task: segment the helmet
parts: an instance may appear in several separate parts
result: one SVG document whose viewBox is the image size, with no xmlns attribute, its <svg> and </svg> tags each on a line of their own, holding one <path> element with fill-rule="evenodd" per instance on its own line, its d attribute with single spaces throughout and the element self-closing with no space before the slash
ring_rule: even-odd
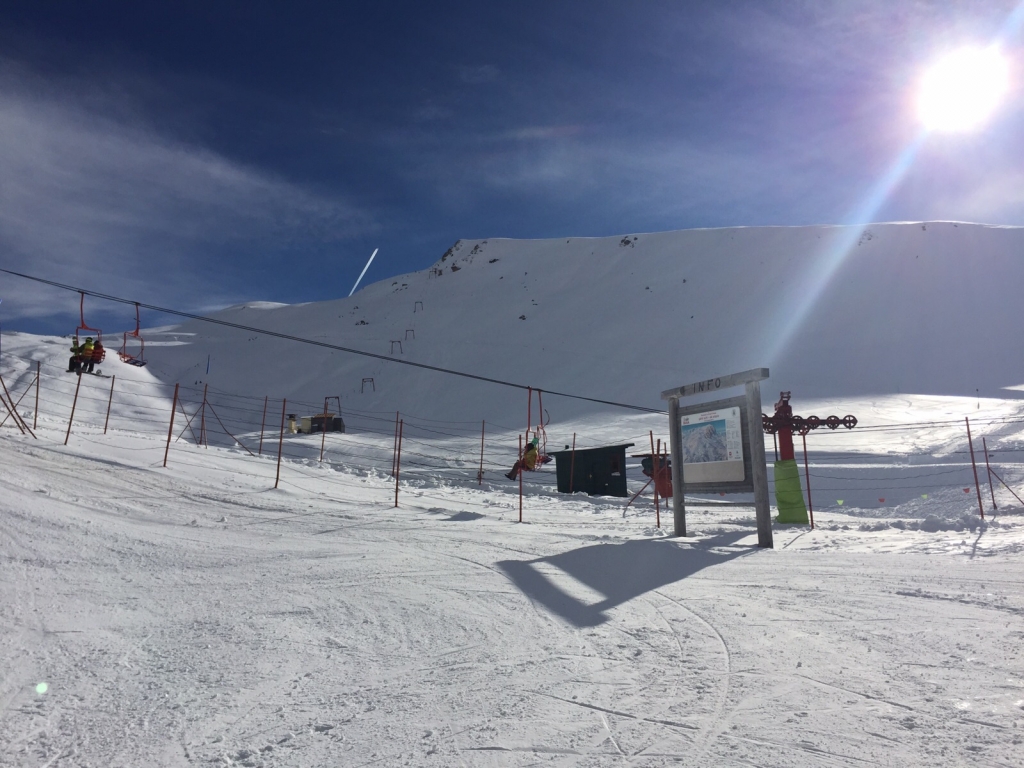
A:
<svg viewBox="0 0 1024 768">
<path fill-rule="evenodd" d="M 535 436 L 530 443 L 534 446 L 535 446 L 539 445 L 539 438 Z"/>
<path fill-rule="evenodd" d="M 88 342 L 92 341 L 94 340 L 90 337 L 86 337 L 85 341 Z"/>
</svg>

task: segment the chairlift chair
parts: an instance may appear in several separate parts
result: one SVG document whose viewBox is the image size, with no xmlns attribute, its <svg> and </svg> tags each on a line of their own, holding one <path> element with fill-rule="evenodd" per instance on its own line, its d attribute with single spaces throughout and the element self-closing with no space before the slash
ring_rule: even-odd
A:
<svg viewBox="0 0 1024 768">
<path fill-rule="evenodd" d="M 99 358 L 91 361 L 95 363 L 102 362 L 105 358 L 105 349 L 102 345 L 102 330 L 87 325 L 84 318 L 84 293 L 80 291 L 80 323 L 75 330 L 75 334 L 76 346 L 81 346 L 81 331 L 89 331 L 95 334 L 96 341 L 100 343 L 101 352 Z"/>
<path fill-rule="evenodd" d="M 140 326 L 139 305 L 136 301 L 135 305 L 136 313 L 136 326 L 135 330 L 131 332 L 125 331 L 123 337 L 123 343 L 121 348 L 118 353 L 121 360 L 125 363 L 139 367 L 145 366 L 147 362 L 144 358 L 144 340 L 140 333 Z M 130 351 L 128 347 L 129 341 L 129 337 L 138 343 L 138 348 Z"/>
</svg>

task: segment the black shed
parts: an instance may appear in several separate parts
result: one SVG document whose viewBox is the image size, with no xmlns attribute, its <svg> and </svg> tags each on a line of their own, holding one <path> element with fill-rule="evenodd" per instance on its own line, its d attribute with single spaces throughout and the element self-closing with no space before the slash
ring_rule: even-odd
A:
<svg viewBox="0 0 1024 768">
<path fill-rule="evenodd" d="M 618 445 L 587 449 L 565 450 L 552 453 L 556 461 L 557 488 L 560 493 L 583 492 L 593 496 L 611 496 L 624 497 L 628 496 L 626 481 L 626 449 L 635 444 L 629 443 Z"/>
</svg>

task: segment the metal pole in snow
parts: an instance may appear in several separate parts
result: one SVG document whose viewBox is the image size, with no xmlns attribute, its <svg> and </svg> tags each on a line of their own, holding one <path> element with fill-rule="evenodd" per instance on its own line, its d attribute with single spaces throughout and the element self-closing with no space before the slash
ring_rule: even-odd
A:
<svg viewBox="0 0 1024 768">
<path fill-rule="evenodd" d="M 655 452 L 655 445 L 653 435 L 653 431 L 649 429 L 649 434 L 651 450 L 652 470 L 652 477 L 654 480 L 654 500 L 656 511 L 656 516 L 660 521 L 660 507 L 658 491 L 657 474 L 657 464 L 659 460 L 659 456 Z"/>
<path fill-rule="evenodd" d="M 179 387 L 179 383 L 176 383 L 173 397 L 172 410 L 170 421 L 163 465 L 166 468 L 172 435 L 175 416 L 178 404 Z M 69 423 L 69 432 L 70 430 L 70 421 Z"/>
<path fill-rule="evenodd" d="M 810 520 L 812 531 L 814 528 L 813 506 L 811 498 L 811 487 L 809 477 L 809 468 L 806 441 L 806 434 L 802 434 L 803 444 L 803 448 L 805 464 L 805 474 L 808 497 L 808 504 L 810 515 Z"/>
<path fill-rule="evenodd" d="M 33 429 L 37 429 L 37 421 L 39 409 L 40 372 L 40 362 L 37 360 L 37 373 L 35 385 L 35 406 L 33 424 Z"/>
<path fill-rule="evenodd" d="M 77 402 L 78 395 L 81 382 L 81 376 L 79 375 L 70 416 L 64 443 L 65 447 L 68 443 L 72 424 Z M 165 467 L 166 465 L 166 457 L 165 459 Z M 173 422 L 173 415 L 172 417 L 172 424 Z"/>
<path fill-rule="evenodd" d="M 480 463 L 478 473 L 478 486 L 482 485 L 483 469 L 484 445 L 485 421 L 482 421 L 481 439 Z"/>
<path fill-rule="evenodd" d="M 983 435 L 983 447 L 985 458 L 988 481 L 990 488 L 991 497 L 994 511 L 998 509 L 994 496 L 994 489 L 992 481 L 992 472 L 990 466 L 987 448 L 986 438 Z"/>
<path fill-rule="evenodd" d="M 519 522 L 522 523 L 523 495 L 523 467 L 522 463 L 523 451 L 523 436 L 519 435 L 519 454 L 520 458 L 518 462 L 519 466 Z"/>
<path fill-rule="evenodd" d="M 977 469 L 969 425 L 969 418 L 965 416 L 965 422 L 966 424 L 973 470 L 981 519 L 984 519 L 984 512 L 983 508 L 979 482 L 977 473 Z"/>
<path fill-rule="evenodd" d="M 283 448 L 283 438 L 285 421 L 286 401 L 286 397 L 282 402 L 282 413 L 279 440 L 279 449 L 278 454 L 276 475 L 274 489 L 278 488 L 280 475 L 281 460 Z"/>
<path fill-rule="evenodd" d="M 570 470 L 569 493 L 573 494 L 574 476 L 575 454 L 576 434 L 574 431 L 573 436 L 573 441 L 572 446 Z"/>
<path fill-rule="evenodd" d="M 399 427 L 397 448 L 395 470 L 395 507 L 398 507 L 399 482 L 400 470 L 400 462 L 402 438 L 402 434 L 404 430 L 404 420 L 399 421 Z"/>
<path fill-rule="evenodd" d="M 112 400 L 116 378 L 116 375 L 112 375 L 111 380 L 111 386 L 106 415 L 103 434 L 107 434 L 107 432 L 112 403 Z"/>
<path fill-rule="evenodd" d="M 206 436 L 205 417 L 205 413 L 207 401 L 207 394 L 208 384 L 204 384 L 204 390 L 202 406 L 200 433 L 198 443 L 201 444 L 208 445 Z"/>
<path fill-rule="evenodd" d="M 268 404 L 269 396 L 265 396 L 265 404 L 261 424 L 261 431 L 259 445 L 258 455 L 262 455 L 262 446 L 264 438 L 265 423 Z"/>
<path fill-rule="evenodd" d="M 10 417 L 12 417 L 15 425 L 24 436 L 25 431 L 15 413 L 13 407 L 13 403 L 9 404 L 2 394 L 0 394 L 0 401 L 8 412 Z M 6 421 L 5 417 L 4 421 Z"/>
<path fill-rule="evenodd" d="M 396 410 L 396 416 L 394 437 L 393 446 L 393 459 L 391 475 L 395 477 L 399 435 L 399 412 Z"/>
<path fill-rule="evenodd" d="M 328 398 L 325 397 L 323 420 L 321 427 L 322 435 L 322 443 L 319 461 L 322 463 L 325 449 L 325 441 L 327 425 L 327 418 Z"/>
</svg>

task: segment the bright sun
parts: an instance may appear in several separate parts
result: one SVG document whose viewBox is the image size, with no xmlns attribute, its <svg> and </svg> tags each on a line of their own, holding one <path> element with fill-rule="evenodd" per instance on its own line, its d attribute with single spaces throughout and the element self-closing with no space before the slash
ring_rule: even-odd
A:
<svg viewBox="0 0 1024 768">
<path fill-rule="evenodd" d="M 919 117 L 929 130 L 949 132 L 968 131 L 979 127 L 995 110 L 1009 86 L 1009 68 L 1006 59 L 994 48 L 984 49 L 961 49 L 942 58 L 927 71 L 922 81 L 918 102 Z"/>
</svg>

